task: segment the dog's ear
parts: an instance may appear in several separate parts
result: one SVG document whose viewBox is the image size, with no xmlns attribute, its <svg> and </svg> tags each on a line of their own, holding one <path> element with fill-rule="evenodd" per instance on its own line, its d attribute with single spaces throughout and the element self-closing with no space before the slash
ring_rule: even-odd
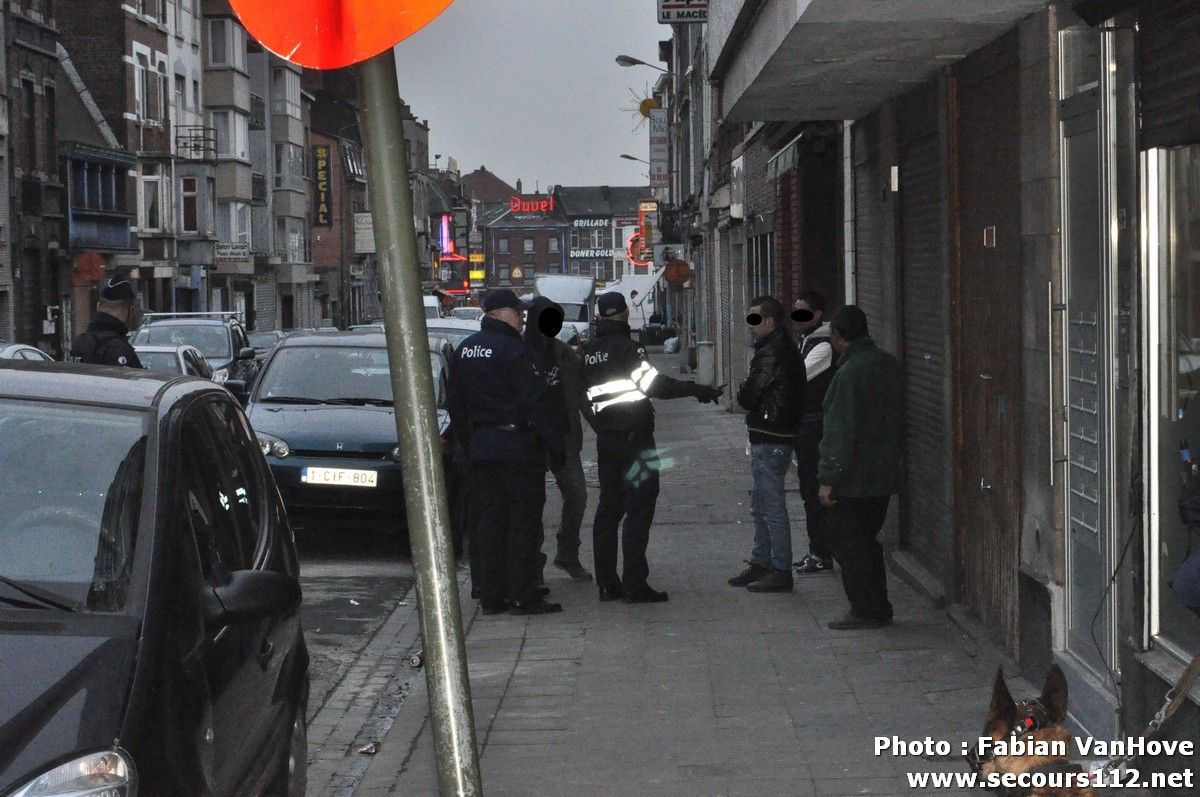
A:
<svg viewBox="0 0 1200 797">
<path fill-rule="evenodd" d="M 1051 721 L 1056 723 L 1061 722 L 1067 717 L 1068 698 L 1068 685 L 1064 673 L 1058 665 L 1054 664 L 1048 673 L 1040 700 Z"/>
<path fill-rule="evenodd" d="M 1001 736 L 1008 733 L 1015 721 L 1016 705 L 1006 684 L 1002 667 L 997 673 L 992 699 L 984 733 L 993 736 Z"/>
</svg>

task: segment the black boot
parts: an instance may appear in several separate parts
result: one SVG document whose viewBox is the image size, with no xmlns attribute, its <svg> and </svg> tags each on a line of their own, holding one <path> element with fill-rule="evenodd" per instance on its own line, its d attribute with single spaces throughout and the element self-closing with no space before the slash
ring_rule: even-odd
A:
<svg viewBox="0 0 1200 797">
<path fill-rule="evenodd" d="M 624 591 L 621 582 L 617 581 L 609 584 L 601 584 L 599 587 L 599 601 L 606 602 L 617 600 L 623 597 Z"/>
<path fill-rule="evenodd" d="M 748 567 L 736 576 L 727 580 L 730 585 L 736 587 L 745 587 L 752 582 L 771 572 L 770 568 L 765 567 L 752 563 L 748 563 Z"/>
<path fill-rule="evenodd" d="M 669 598 L 668 593 L 655 590 L 647 584 L 643 583 L 635 586 L 626 588 L 624 599 L 625 603 L 633 604 L 642 603 L 658 603 L 667 602 Z"/>
<path fill-rule="evenodd" d="M 762 593 L 789 592 L 793 590 L 793 577 L 789 571 L 771 570 L 748 584 L 746 588 L 749 592 Z"/>
</svg>

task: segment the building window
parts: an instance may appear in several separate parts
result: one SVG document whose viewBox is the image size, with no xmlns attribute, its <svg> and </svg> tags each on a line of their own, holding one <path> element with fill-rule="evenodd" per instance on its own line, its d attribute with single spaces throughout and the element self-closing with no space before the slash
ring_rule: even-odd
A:
<svg viewBox="0 0 1200 797">
<path fill-rule="evenodd" d="M 181 112 L 187 108 L 187 82 L 185 76 L 180 74 L 176 73 L 174 77 L 174 105 L 176 112 L 176 116 L 177 122 L 181 117 Z"/>
<path fill-rule="evenodd" d="M 499 238 L 498 241 L 498 252 L 501 254 L 509 254 L 509 240 L 506 238 Z"/>
<path fill-rule="evenodd" d="M 215 130 L 217 153 L 219 157 L 234 158 L 244 160 L 249 160 L 248 148 L 249 122 L 249 117 L 237 111 L 227 110 L 210 112 L 210 126 Z"/>
<path fill-rule="evenodd" d="M 163 0 L 139 0 L 140 10 L 141 14 L 153 20 L 160 21 L 165 21 L 165 16 L 162 6 Z"/>
<path fill-rule="evenodd" d="M 277 254 L 284 258 L 286 262 L 295 263 L 305 262 L 306 244 L 304 220 L 288 217 L 276 216 L 275 250 Z"/>
<path fill-rule="evenodd" d="M 510 268 L 507 266 L 500 266 L 498 269 L 498 277 L 501 284 L 508 284 L 510 281 Z"/>
<path fill-rule="evenodd" d="M 366 174 L 361 152 L 357 147 L 345 143 L 341 148 L 343 156 L 344 166 L 348 177 L 355 180 L 366 181 Z"/>
<path fill-rule="evenodd" d="M 560 252 L 559 244 L 559 240 L 556 236 L 548 239 L 548 252 L 551 254 L 556 254 Z"/>
<path fill-rule="evenodd" d="M 1158 396 L 1150 396 L 1147 406 L 1153 428 L 1157 429 L 1151 466 L 1157 485 L 1157 505 L 1150 510 L 1157 528 L 1158 583 L 1149 587 L 1157 593 L 1159 612 L 1157 623 L 1159 635 L 1182 651 L 1200 650 L 1200 625 L 1193 614 L 1174 597 L 1171 581 L 1188 554 L 1195 550 L 1194 532 L 1182 523 L 1180 508 L 1200 500 L 1200 477 L 1192 463 L 1200 461 L 1200 259 L 1200 145 L 1150 152 L 1147 156 L 1165 181 L 1165 191 L 1152 184 L 1149 203 L 1163 195 L 1159 235 L 1165 247 L 1151 241 L 1148 250 L 1165 253 L 1158 269 L 1157 284 L 1151 287 L 1151 324 L 1157 315 L 1158 328 L 1148 330 L 1158 349 L 1157 372 Z"/>
<path fill-rule="evenodd" d="M 201 93 L 199 80 L 192 80 L 192 87 L 193 109 L 199 113 L 201 106 Z"/>
<path fill-rule="evenodd" d="M 276 188 L 303 190 L 303 183 L 305 166 L 304 149 L 299 145 L 281 142 L 275 144 L 275 173 L 274 184 Z"/>
<path fill-rule="evenodd" d="M 181 231 L 185 233 L 197 233 L 199 229 L 198 220 L 198 204 L 197 177 L 184 177 L 181 181 Z"/>
<path fill-rule="evenodd" d="M 227 66 L 245 71 L 246 66 L 246 35 L 244 29 L 231 19 L 210 19 L 209 24 L 208 63 L 213 66 Z"/>
<path fill-rule="evenodd" d="M 299 74 L 289 69 L 283 68 L 274 68 L 272 72 L 272 113 L 284 115 L 297 119 L 301 119 L 301 80 Z"/>
<path fill-rule="evenodd" d="M 251 211 L 249 203 L 237 202 L 229 202 L 218 205 L 218 221 L 216 233 L 221 242 L 252 244 L 251 227 Z"/>
<path fill-rule="evenodd" d="M 36 100 L 35 85 L 32 80 L 21 79 L 21 119 L 23 124 L 24 142 L 24 152 L 20 153 L 22 166 L 29 171 L 36 170 L 39 164 L 38 153 L 40 148 L 36 132 Z"/>
<path fill-rule="evenodd" d="M 530 254 L 534 252 L 534 238 L 525 237 L 523 241 L 523 253 Z"/>
<path fill-rule="evenodd" d="M 569 245 L 570 249 L 575 250 L 580 249 L 580 235 L 578 230 L 572 229 L 569 234 Z"/>
<path fill-rule="evenodd" d="M 143 164 L 141 182 L 141 208 L 139 225 L 142 231 L 147 232 L 162 231 L 162 204 L 161 179 L 159 165 L 154 163 Z"/>
</svg>

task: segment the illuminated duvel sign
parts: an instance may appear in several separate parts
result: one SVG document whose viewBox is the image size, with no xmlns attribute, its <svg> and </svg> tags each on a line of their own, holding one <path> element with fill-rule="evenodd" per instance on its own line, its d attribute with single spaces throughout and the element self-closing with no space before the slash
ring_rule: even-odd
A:
<svg viewBox="0 0 1200 797">
<path fill-rule="evenodd" d="M 548 214 L 555 212 L 555 203 L 554 196 L 543 196 L 525 197 L 517 195 L 513 195 L 510 200 L 510 213 L 530 215 L 535 214 Z"/>
</svg>

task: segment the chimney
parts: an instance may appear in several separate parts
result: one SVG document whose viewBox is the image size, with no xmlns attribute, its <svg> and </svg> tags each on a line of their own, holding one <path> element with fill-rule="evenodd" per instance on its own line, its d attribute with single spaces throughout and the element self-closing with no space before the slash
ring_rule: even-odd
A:
<svg viewBox="0 0 1200 797">
<path fill-rule="evenodd" d="M 515 185 L 517 194 L 523 193 L 522 184 L 522 180 L 518 178 Z"/>
</svg>

